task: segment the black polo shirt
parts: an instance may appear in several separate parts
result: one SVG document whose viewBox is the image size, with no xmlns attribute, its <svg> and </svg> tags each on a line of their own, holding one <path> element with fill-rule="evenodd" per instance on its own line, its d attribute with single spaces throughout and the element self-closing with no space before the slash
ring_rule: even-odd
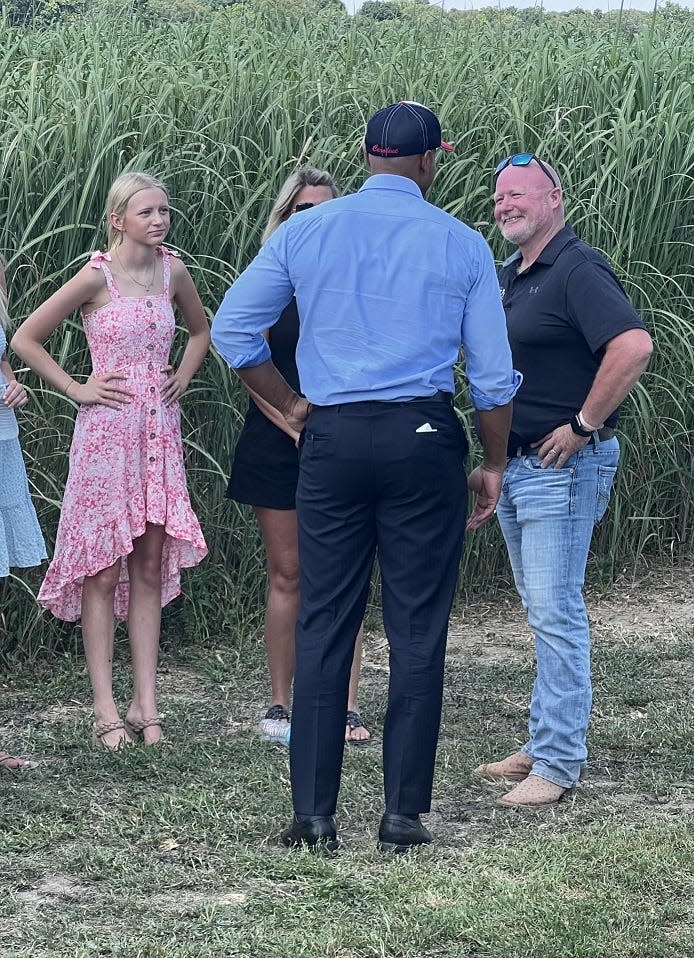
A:
<svg viewBox="0 0 694 958">
<path fill-rule="evenodd" d="M 519 250 L 503 263 L 499 278 L 514 366 L 523 374 L 523 382 L 515 398 L 509 450 L 538 440 L 561 424 L 567 423 L 581 408 L 589 392 L 609 341 L 626 330 L 644 327 L 612 269 L 598 252 L 577 238 L 572 228 L 566 225 L 547 245 L 532 265 L 522 273 L 516 273 L 522 257 Z M 606 425 L 615 426 L 619 412 L 616 408 L 606 421 Z"/>
</svg>

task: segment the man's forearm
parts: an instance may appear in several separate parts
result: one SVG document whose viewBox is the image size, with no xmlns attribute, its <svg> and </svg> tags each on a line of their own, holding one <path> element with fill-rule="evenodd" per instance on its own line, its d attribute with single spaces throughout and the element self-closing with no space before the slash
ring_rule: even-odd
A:
<svg viewBox="0 0 694 958">
<path fill-rule="evenodd" d="M 247 387 L 250 399 L 269 421 L 296 441 L 298 437 L 298 433 L 289 426 L 284 416 L 264 399 Z"/>
<path fill-rule="evenodd" d="M 484 468 L 497 472 L 501 472 L 505 469 L 507 458 L 507 448 L 512 416 L 513 405 L 512 401 L 504 405 L 496 407 L 490 410 L 478 410 L 480 436 L 484 454 L 483 464 Z"/>
<path fill-rule="evenodd" d="M 636 329 L 625 332 L 617 337 L 608 344 L 603 358 L 590 391 L 584 402 L 581 412 L 586 422 L 595 425 L 601 424 L 621 404 L 633 387 L 648 364 L 652 349 L 652 341 L 646 330 Z"/>
<path fill-rule="evenodd" d="M 258 366 L 240 368 L 235 371 L 249 389 L 258 395 L 281 413 L 285 418 L 291 415 L 293 409 L 300 397 L 289 385 L 279 372 L 270 359 Z"/>
</svg>

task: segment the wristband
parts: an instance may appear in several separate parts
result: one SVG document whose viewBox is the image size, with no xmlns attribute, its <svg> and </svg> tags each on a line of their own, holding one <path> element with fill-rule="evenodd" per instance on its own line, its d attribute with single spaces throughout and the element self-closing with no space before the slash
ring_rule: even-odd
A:
<svg viewBox="0 0 694 958">
<path fill-rule="evenodd" d="M 596 430 L 592 429 L 584 429 L 581 425 L 578 414 L 570 419 L 570 425 L 573 432 L 578 435 L 585 438 L 590 438 Z"/>
<path fill-rule="evenodd" d="M 597 426 L 593 426 L 586 421 L 581 411 L 579 411 L 576 416 L 579 424 L 583 429 L 590 430 L 591 433 L 597 431 L 604 426 L 604 423 Z"/>
</svg>

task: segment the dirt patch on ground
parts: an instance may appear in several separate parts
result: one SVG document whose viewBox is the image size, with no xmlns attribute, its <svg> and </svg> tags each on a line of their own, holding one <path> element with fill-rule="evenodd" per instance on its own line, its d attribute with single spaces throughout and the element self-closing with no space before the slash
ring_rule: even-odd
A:
<svg viewBox="0 0 694 958">
<path fill-rule="evenodd" d="M 643 582 L 616 585 L 609 594 L 587 590 L 586 599 L 594 640 L 600 642 L 629 644 L 637 639 L 641 643 L 657 640 L 659 644 L 678 641 L 694 629 L 694 569 L 681 569 Z M 521 661 L 533 651 L 533 642 L 525 614 L 517 597 L 509 596 L 494 602 L 474 601 L 461 612 L 452 616 L 449 629 L 448 655 L 453 658 L 473 655 L 478 664 L 489 665 Z"/>
<path fill-rule="evenodd" d="M 187 914 L 194 913 L 205 907 L 241 907 L 248 901 L 248 892 L 236 891 L 217 892 L 211 891 L 201 892 L 187 888 L 179 892 L 162 895 L 156 895 L 151 898 L 149 904 L 150 909 L 159 912 L 168 912 L 174 914 Z"/>
<path fill-rule="evenodd" d="M 78 884 L 68 875 L 54 875 L 43 878 L 35 887 L 17 892 L 16 897 L 19 903 L 27 907 L 39 909 L 46 905 L 73 904 L 87 903 L 93 901 L 95 897 L 94 888 Z"/>
<path fill-rule="evenodd" d="M 57 704 L 44 709 L 27 713 L 27 718 L 36 722 L 57 725 L 68 724 L 82 719 L 87 715 L 91 714 L 91 708 L 83 703 L 72 702 L 64 705 Z"/>
<path fill-rule="evenodd" d="M 166 667 L 160 670 L 160 676 L 165 687 L 167 697 L 185 702 L 197 701 L 206 696 L 207 692 L 205 680 L 197 673 L 191 669 L 177 665 L 173 667 Z"/>
</svg>

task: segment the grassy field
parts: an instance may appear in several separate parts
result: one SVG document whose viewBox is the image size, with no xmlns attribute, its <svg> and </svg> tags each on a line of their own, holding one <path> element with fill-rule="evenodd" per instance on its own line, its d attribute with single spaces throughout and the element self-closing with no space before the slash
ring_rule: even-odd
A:
<svg viewBox="0 0 694 958">
<path fill-rule="evenodd" d="M 443 163 L 430 199 L 485 232 L 499 258 L 506 252 L 490 224 L 490 171 L 499 157 L 526 148 L 550 157 L 565 181 L 570 219 L 614 264 L 657 343 L 652 368 L 624 409 L 622 466 L 606 523 L 596 535 L 590 606 L 595 626 L 595 700 L 588 779 L 574 795 L 540 813 L 499 810 L 493 805 L 499 789 L 473 781 L 471 768 L 520 744 L 533 672 L 531 644 L 519 607 L 503 595 L 510 578 L 498 530 L 491 528 L 468 541 L 460 584 L 475 597 L 453 620 L 431 829 L 435 846 L 392 861 L 374 850 L 381 799 L 380 742 L 387 677 L 387 648 L 373 604 L 365 648 L 362 708 L 375 735 L 371 747 L 347 750 L 338 818 L 343 847 L 334 859 L 286 852 L 278 832 L 290 816 L 287 751 L 260 743 L 252 730 L 265 704 L 265 663 L 255 632 L 265 590 L 258 536 L 248 514 L 223 500 L 225 475 L 244 409 L 240 388 L 213 354 L 183 400 L 189 487 L 212 553 L 184 582 L 185 595 L 165 611 L 160 693 L 169 745 L 109 754 L 90 748 L 90 699 L 78 632 L 36 612 L 40 569 L 0 583 L 0 744 L 42 760 L 34 771 L 0 775 L 0 958 L 587 958 L 687 958 L 694 953 L 692 783 L 694 609 L 692 605 L 692 440 L 694 150 L 693 31 L 683 22 L 657 17 L 626 30 L 619 20 L 546 19 L 513 29 L 513 18 L 418 17 L 398 23 L 268 14 L 240 5 L 192 23 L 155 25 L 124 16 L 92 17 L 34 30 L 16 30 L 0 19 L 0 255 L 7 261 L 13 318 L 20 321 L 104 241 L 101 219 L 108 183 L 125 168 L 149 168 L 170 183 L 175 211 L 171 242 L 183 251 L 209 312 L 254 253 L 277 185 L 300 163 L 329 167 L 346 192 L 363 180 L 359 143 L 368 113 L 401 96 L 425 101 L 437 110 L 458 152 Z M 26 376 L 33 403 L 20 420 L 34 498 L 51 547 L 57 523 L 74 412 L 72 405 Z M 75 317 L 50 342 L 54 354 L 78 377 L 89 370 L 83 334 Z M 118 697 L 128 697 L 127 648 L 118 632 Z M 634 582 L 632 570 L 672 559 L 668 572 Z M 458 412 L 469 423 L 470 410 L 462 376 Z"/>
<path fill-rule="evenodd" d="M 296 165 L 311 163 L 331 169 L 344 191 L 358 187 L 364 176 L 359 147 L 366 116 L 401 96 L 421 100 L 436 108 L 457 151 L 443 160 L 430 199 L 484 232 L 499 258 L 508 252 L 490 223 L 491 171 L 499 158 L 520 149 L 535 149 L 551 159 L 564 181 L 570 219 L 581 235 L 611 259 L 656 342 L 655 359 L 623 411 L 623 457 L 612 506 L 595 542 L 593 573 L 603 582 L 656 557 L 684 558 L 694 547 L 691 421 L 694 417 L 692 227 L 694 220 L 694 92 L 691 81 L 694 33 L 686 22 L 657 16 L 629 28 L 618 18 L 529 18 L 436 16 L 436 10 L 398 22 L 377 23 L 322 14 L 309 17 L 265 12 L 240 4 L 190 23 L 150 23 L 125 16 L 94 16 L 29 31 L 0 24 L 0 255 L 7 260 L 13 318 L 19 322 L 103 242 L 102 215 L 108 184 L 124 168 L 145 168 L 164 176 L 171 189 L 175 216 L 170 241 L 182 251 L 211 315 L 227 286 L 257 251 L 261 229 L 279 184 Z M 223 501 L 225 478 L 244 409 L 243 391 L 213 353 L 183 399 L 184 434 L 190 492 L 210 547 L 210 558 L 184 580 L 186 628 L 204 643 L 223 633 L 237 641 L 257 618 L 265 591 L 257 532 L 247 514 Z M 33 402 L 21 416 L 22 440 L 39 515 L 51 550 L 59 513 L 74 412 L 72 404 L 27 376 Z M 36 617 L 34 598 L 40 576 L 31 574 L 12 583 L 12 598 L 0 614 L 0 653 L 34 656 L 75 643 L 50 617 Z M 508 573 L 501 537 L 492 527 L 469 541 L 461 573 L 462 588 L 486 592 Z M 73 375 L 87 376 L 88 362 L 82 328 L 75 317 L 50 339 L 50 348 Z M 467 426 L 471 411 L 462 375 L 457 410 Z"/>
<path fill-rule="evenodd" d="M 475 782 L 470 773 L 475 764 L 513 749 L 522 741 L 533 668 L 531 646 L 521 611 L 514 602 L 475 603 L 457 612 L 451 627 L 443 724 L 430 826 L 437 840 L 433 847 L 400 859 L 383 858 L 374 848 L 381 812 L 380 732 L 385 704 L 388 650 L 376 619 L 365 642 L 362 708 L 374 733 L 373 746 L 348 750 L 337 818 L 344 846 L 330 860 L 280 848 L 279 831 L 290 815 L 287 749 L 259 742 L 252 729 L 265 702 L 263 655 L 250 637 L 235 651 L 221 641 L 202 648 L 182 638 L 165 649 L 161 679 L 162 705 L 167 717 L 168 747 L 109 754 L 89 748 L 89 691 L 83 668 L 69 655 L 31 669 L 18 667 L 2 683 L 0 742 L 44 760 L 37 770 L 0 778 L 0 832 L 3 848 L 0 884 L 0 957 L 17 958 L 435 958 L 684 958 L 694 953 L 692 858 L 694 854 L 693 684 L 694 620 L 690 570 L 635 583 L 625 579 L 612 594 L 591 593 L 589 604 L 595 635 L 595 699 L 588 778 L 576 793 L 542 812 L 506 811 L 493 805 L 500 788 Z"/>
</svg>

